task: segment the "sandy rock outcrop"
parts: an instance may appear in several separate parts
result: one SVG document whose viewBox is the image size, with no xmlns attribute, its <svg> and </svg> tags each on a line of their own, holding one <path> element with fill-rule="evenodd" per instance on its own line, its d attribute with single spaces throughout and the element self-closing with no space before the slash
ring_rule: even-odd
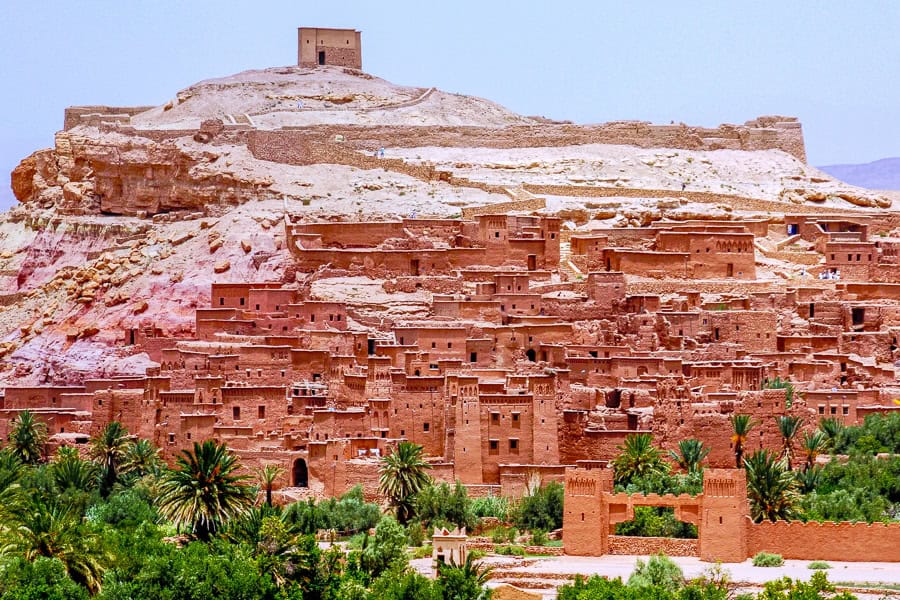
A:
<svg viewBox="0 0 900 600">
<path fill-rule="evenodd" d="M 235 205 L 266 194 L 273 181 L 263 176 L 243 178 L 228 170 L 227 166 L 218 164 L 219 155 L 210 151 L 186 151 L 172 142 L 156 142 L 147 138 L 91 129 L 90 133 L 61 132 L 57 134 L 55 149 L 36 152 L 22 161 L 12 173 L 12 185 L 15 196 L 20 202 L 33 204 L 41 208 L 53 208 L 73 214 L 101 213 L 128 215 L 150 215 L 173 210 L 204 210 L 208 205 L 224 204 Z"/>
</svg>

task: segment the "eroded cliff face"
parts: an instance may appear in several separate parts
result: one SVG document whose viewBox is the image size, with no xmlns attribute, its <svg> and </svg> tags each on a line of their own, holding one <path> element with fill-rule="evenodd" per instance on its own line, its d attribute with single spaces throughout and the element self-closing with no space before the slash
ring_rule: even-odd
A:
<svg viewBox="0 0 900 600">
<path fill-rule="evenodd" d="M 272 180 L 266 177 L 240 177 L 229 171 L 227 166 L 219 164 L 220 155 L 212 150 L 187 150 L 170 141 L 157 142 L 146 138 L 87 128 L 81 131 L 58 132 L 54 148 L 37 151 L 22 161 L 12 173 L 11 181 L 13 192 L 19 201 L 43 209 L 53 209 L 70 214 L 112 214 L 146 216 L 174 210 L 202 210 L 213 204 L 237 205 L 248 200 L 268 197 Z"/>
</svg>

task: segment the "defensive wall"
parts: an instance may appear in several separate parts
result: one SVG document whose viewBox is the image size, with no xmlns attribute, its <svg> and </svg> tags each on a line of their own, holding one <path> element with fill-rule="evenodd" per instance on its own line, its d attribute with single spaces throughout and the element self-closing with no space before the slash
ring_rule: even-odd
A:
<svg viewBox="0 0 900 600">
<path fill-rule="evenodd" d="M 744 471 L 736 469 L 706 469 L 702 493 L 697 496 L 613 493 L 613 473 L 611 469 L 568 468 L 566 473 L 563 536 L 565 552 L 570 555 L 599 556 L 606 554 L 652 554 L 658 552 L 682 556 L 698 556 L 705 561 L 741 562 L 761 551 L 777 553 L 789 559 L 900 562 L 900 523 L 769 522 L 754 523 L 750 516 Z M 633 520 L 635 506 L 671 507 L 676 519 L 698 526 L 697 540 L 681 540 L 669 538 L 637 538 L 614 535 L 616 524 Z"/>
<path fill-rule="evenodd" d="M 580 125 L 557 123 L 491 128 L 472 126 L 398 126 L 322 125 L 265 132 L 288 136 L 297 134 L 328 140 L 340 135 L 352 146 L 373 150 L 383 146 L 404 147 L 440 146 L 510 148 L 537 147 L 553 147 L 590 144 L 608 144 L 629 145 L 644 148 L 669 148 L 693 150 L 731 149 L 736 150 L 782 150 L 806 163 L 805 147 L 801 124 L 794 117 L 761 117 L 741 125 L 723 124 L 716 128 L 692 127 L 684 124 L 656 125 L 641 121 L 623 121 L 592 125 Z M 154 107 L 72 106 L 65 110 L 64 130 L 82 124 L 116 123 L 121 126 L 130 126 L 130 117 Z"/>
</svg>

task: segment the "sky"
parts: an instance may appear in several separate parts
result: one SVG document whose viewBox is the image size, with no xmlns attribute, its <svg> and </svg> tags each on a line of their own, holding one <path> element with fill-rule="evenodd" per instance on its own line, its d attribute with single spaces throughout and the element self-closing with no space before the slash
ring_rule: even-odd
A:
<svg viewBox="0 0 900 600">
<path fill-rule="evenodd" d="M 706 126 L 744 122 L 764 114 L 799 116 L 804 129 L 808 159 L 814 165 L 866 162 L 900 154 L 900 2 L 875 0 L 646 1 L 494 0 L 440 2 L 372 0 L 281 1 L 133 0 L 0 0 L 0 173 L 0 210 L 14 203 L 7 174 L 32 151 L 52 145 L 54 133 L 62 128 L 64 107 L 79 104 L 157 105 L 197 81 L 250 69 L 296 64 L 296 27 L 305 26 L 357 28 L 362 31 L 364 69 L 391 82 L 486 97 L 520 113 L 590 123 L 627 119 Z"/>
</svg>

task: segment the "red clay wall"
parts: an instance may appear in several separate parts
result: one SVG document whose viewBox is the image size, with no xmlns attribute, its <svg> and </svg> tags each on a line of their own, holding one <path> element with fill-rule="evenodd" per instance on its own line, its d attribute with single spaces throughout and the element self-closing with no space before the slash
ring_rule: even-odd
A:
<svg viewBox="0 0 900 600">
<path fill-rule="evenodd" d="M 900 562 L 900 523 L 882 524 L 850 523 L 784 522 L 786 521 L 754 523 L 747 521 L 749 552 L 751 556 L 761 551 L 777 553 L 788 559 L 859 561 Z"/>
</svg>

